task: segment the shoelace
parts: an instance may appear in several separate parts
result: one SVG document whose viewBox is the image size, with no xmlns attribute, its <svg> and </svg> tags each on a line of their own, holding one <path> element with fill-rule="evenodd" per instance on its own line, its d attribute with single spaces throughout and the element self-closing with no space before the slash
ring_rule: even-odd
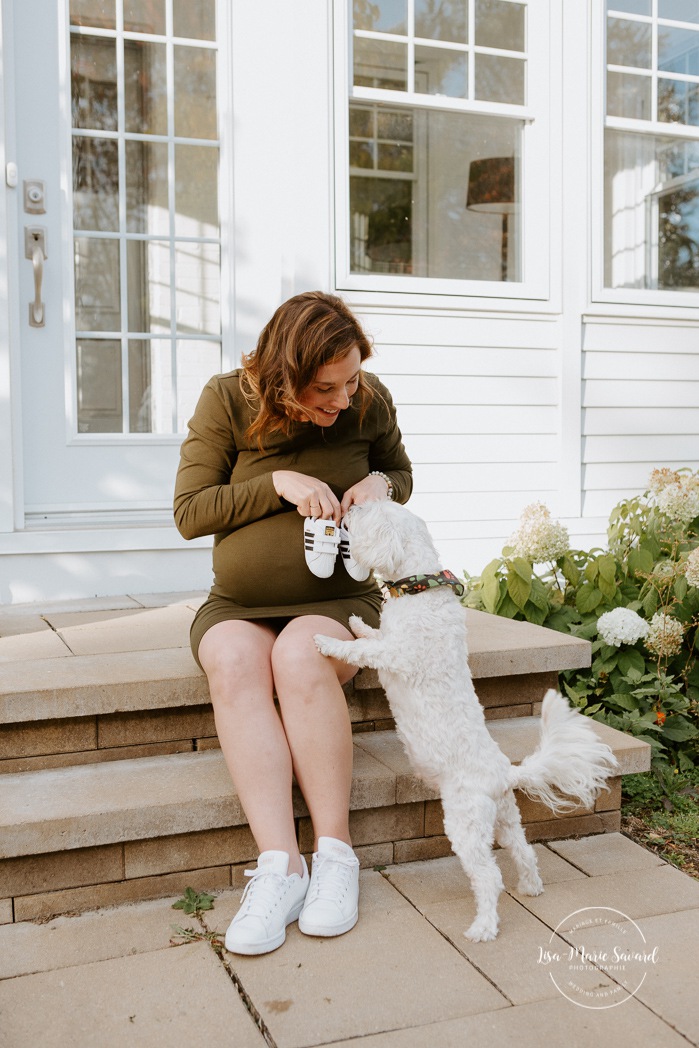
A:
<svg viewBox="0 0 699 1048">
<path fill-rule="evenodd" d="M 314 857 L 313 870 L 308 900 L 309 902 L 318 899 L 335 900 L 346 892 L 349 884 L 351 874 L 354 864 L 342 861 L 325 854 L 317 853 Z"/>
<path fill-rule="evenodd" d="M 278 873 L 258 868 L 252 870 L 244 870 L 244 876 L 251 878 L 242 894 L 239 915 L 251 915 L 265 917 L 278 905 L 281 897 L 280 887 L 288 887 L 288 878 Z"/>
</svg>

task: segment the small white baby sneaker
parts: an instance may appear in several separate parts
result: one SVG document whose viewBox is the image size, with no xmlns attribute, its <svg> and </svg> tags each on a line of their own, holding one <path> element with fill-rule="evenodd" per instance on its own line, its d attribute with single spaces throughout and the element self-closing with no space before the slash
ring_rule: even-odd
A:
<svg viewBox="0 0 699 1048">
<path fill-rule="evenodd" d="M 313 856 L 312 870 L 310 884 L 298 924 L 300 930 L 307 935 L 328 937 L 341 935 L 353 928 L 358 919 L 359 873 L 359 862 L 352 848 L 344 842 L 330 837 L 319 837 L 318 850 Z"/>
<path fill-rule="evenodd" d="M 304 541 L 305 557 L 307 565 L 313 574 L 320 578 L 329 578 L 333 573 L 340 541 L 340 530 L 333 521 L 319 518 L 307 517 L 304 521 Z"/>
<path fill-rule="evenodd" d="M 286 926 L 297 919 L 301 911 L 310 882 L 306 862 L 302 855 L 303 877 L 295 873 L 287 876 L 289 856 L 285 851 L 268 850 L 259 855 L 256 870 L 245 870 L 245 876 L 251 878 L 242 895 L 240 909 L 229 926 L 225 938 L 225 946 L 228 951 L 238 954 L 255 955 L 266 953 L 276 949 L 284 943 L 286 935 Z"/>
<path fill-rule="evenodd" d="M 346 528 L 341 523 L 340 528 L 340 552 L 346 570 L 350 576 L 357 581 L 365 581 L 371 573 L 370 569 L 362 568 L 353 557 L 351 551 L 351 544 L 350 535 Z"/>
</svg>

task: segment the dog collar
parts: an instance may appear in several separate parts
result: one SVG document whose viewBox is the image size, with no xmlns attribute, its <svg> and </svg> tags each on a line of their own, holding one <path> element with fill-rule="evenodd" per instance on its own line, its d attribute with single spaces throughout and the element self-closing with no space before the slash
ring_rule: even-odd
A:
<svg viewBox="0 0 699 1048">
<path fill-rule="evenodd" d="M 464 592 L 464 586 L 451 571 L 444 570 L 436 573 L 412 575 L 395 581 L 386 580 L 384 584 L 387 589 L 389 597 L 400 597 L 404 595 L 423 593 L 429 589 L 441 586 L 447 586 L 452 588 L 457 596 L 462 596 Z"/>
</svg>

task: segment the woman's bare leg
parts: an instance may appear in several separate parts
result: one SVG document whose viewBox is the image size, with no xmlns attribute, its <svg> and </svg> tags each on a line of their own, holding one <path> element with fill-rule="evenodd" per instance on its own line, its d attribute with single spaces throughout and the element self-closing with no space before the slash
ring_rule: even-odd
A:
<svg viewBox="0 0 699 1048">
<path fill-rule="evenodd" d="M 272 649 L 272 669 L 286 736 L 293 760 L 294 772 L 308 807 L 315 833 L 315 848 L 319 836 L 329 836 L 351 844 L 349 832 L 349 801 L 352 778 L 352 734 L 348 708 L 342 685 L 357 673 L 357 668 L 320 655 L 313 640 L 314 634 L 320 633 L 345 640 L 353 639 L 352 634 L 341 624 L 324 616 L 310 615 L 294 619 L 282 630 Z"/>
<path fill-rule="evenodd" d="M 260 852 L 272 849 L 289 853 L 289 873 L 302 873 L 292 806 L 292 759 L 284 728 L 274 705 L 271 655 L 277 636 L 275 631 L 261 622 L 234 620 L 215 624 L 203 636 L 198 650 L 199 659 L 208 679 L 217 732 L 228 768 Z"/>
</svg>

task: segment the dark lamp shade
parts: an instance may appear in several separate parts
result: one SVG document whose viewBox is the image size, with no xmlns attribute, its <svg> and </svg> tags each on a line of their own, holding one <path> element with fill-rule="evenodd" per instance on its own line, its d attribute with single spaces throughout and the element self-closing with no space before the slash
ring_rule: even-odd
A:
<svg viewBox="0 0 699 1048">
<path fill-rule="evenodd" d="M 492 157 L 475 160 L 470 163 L 466 208 L 477 211 L 498 214 L 512 214 L 515 209 L 515 159 L 510 157 Z"/>
</svg>

